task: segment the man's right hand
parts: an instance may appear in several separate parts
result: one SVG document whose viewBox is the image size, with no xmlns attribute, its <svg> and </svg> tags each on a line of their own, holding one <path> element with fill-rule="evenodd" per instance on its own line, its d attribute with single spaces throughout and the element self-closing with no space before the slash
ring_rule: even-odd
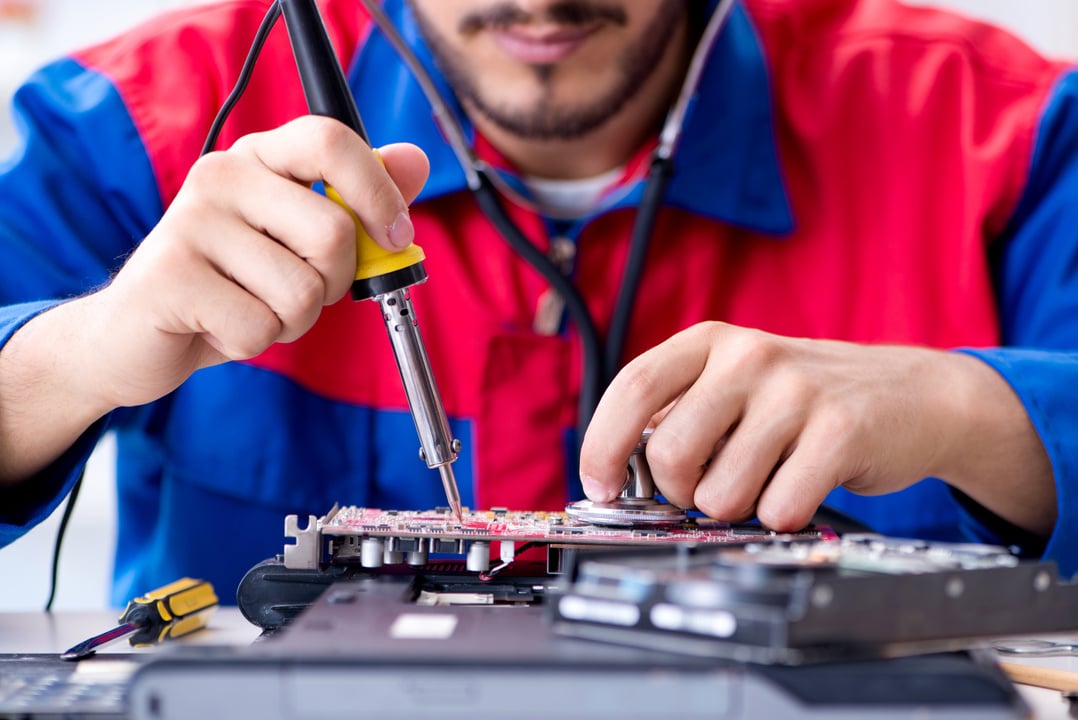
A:
<svg viewBox="0 0 1078 720">
<path fill-rule="evenodd" d="M 0 354 L 0 481 L 27 477 L 55 458 L 93 421 L 115 407 L 142 404 L 167 394 L 198 369 L 232 359 L 252 358 L 274 343 L 296 340 L 314 324 L 323 306 L 339 301 L 350 288 L 356 266 L 354 221 L 345 209 L 308 187 L 319 180 L 334 187 L 378 245 L 396 251 L 414 239 L 407 209 L 427 178 L 426 156 L 411 144 L 381 148 L 382 163 L 354 132 L 334 120 L 308 115 L 269 132 L 245 136 L 230 149 L 200 157 L 162 219 L 105 288 L 40 315 L 15 334 Z"/>
</svg>

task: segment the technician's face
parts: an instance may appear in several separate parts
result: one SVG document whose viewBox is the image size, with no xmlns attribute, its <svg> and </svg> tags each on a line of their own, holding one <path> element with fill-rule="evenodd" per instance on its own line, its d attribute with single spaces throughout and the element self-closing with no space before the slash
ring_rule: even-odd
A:
<svg viewBox="0 0 1078 720">
<path fill-rule="evenodd" d="M 510 133 L 529 139 L 573 139 L 588 134 L 618 112 L 653 72 L 687 18 L 687 0 L 410 0 L 423 32 L 439 64 L 470 113 L 479 113 Z"/>
</svg>

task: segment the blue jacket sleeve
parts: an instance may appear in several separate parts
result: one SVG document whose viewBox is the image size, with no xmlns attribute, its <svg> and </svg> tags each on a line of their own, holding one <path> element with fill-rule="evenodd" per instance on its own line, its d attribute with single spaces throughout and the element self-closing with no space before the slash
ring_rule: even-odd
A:
<svg viewBox="0 0 1078 720">
<path fill-rule="evenodd" d="M 150 161 L 120 95 L 107 78 L 70 60 L 62 60 L 39 71 L 16 93 L 12 109 L 21 140 L 8 160 L 0 162 L 0 349 L 22 325 L 55 304 L 103 284 L 161 216 L 161 202 Z M 0 492 L 0 545 L 9 543 L 45 517 L 57 506 L 73 483 L 104 426 L 104 420 L 89 430 L 65 455 L 20 490 Z"/>
<path fill-rule="evenodd" d="M 1046 450 L 1054 472 L 1058 499 L 1058 519 L 1044 552 L 1045 558 L 1057 561 L 1064 576 L 1078 572 L 1078 70 L 1063 75 L 1053 91 L 1039 127 L 1027 185 L 1011 223 L 1008 235 L 996 250 L 995 265 L 1003 338 L 1003 348 L 967 350 L 996 369 L 1010 384 L 1023 403 Z M 1007 543 L 1007 538 L 995 538 L 981 523 L 978 537 Z"/>
</svg>

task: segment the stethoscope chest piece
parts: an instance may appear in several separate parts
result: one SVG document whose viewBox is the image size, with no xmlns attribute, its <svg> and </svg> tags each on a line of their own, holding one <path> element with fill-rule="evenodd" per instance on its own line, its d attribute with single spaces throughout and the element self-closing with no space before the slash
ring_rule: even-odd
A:
<svg viewBox="0 0 1078 720">
<path fill-rule="evenodd" d="M 566 513 L 572 518 L 595 525 L 619 527 L 651 527 L 678 524 L 686 520 L 686 513 L 681 509 L 654 497 L 654 482 L 646 457 L 646 446 L 652 431 L 646 428 L 629 458 L 626 471 L 626 480 L 618 497 L 609 502 L 601 503 L 585 500 L 577 501 L 566 506 Z"/>
</svg>

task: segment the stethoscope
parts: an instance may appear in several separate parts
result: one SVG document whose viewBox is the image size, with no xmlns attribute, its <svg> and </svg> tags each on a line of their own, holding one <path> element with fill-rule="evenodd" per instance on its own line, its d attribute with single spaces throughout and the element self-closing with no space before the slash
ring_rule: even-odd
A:
<svg viewBox="0 0 1078 720">
<path fill-rule="evenodd" d="M 632 231 L 629 252 L 605 344 L 581 294 L 554 262 L 529 241 L 504 208 L 499 195 L 530 208 L 537 209 L 510 186 L 495 169 L 478 157 L 466 139 L 465 131 L 423 64 L 404 40 L 377 0 L 361 0 L 373 21 L 412 74 L 431 107 L 434 119 L 466 177 L 467 186 L 480 208 L 511 248 L 537 271 L 564 300 L 567 313 L 579 332 L 583 357 L 580 395 L 578 403 L 577 451 L 602 392 L 618 372 L 631 317 L 657 215 L 673 171 L 673 158 L 682 134 L 689 106 L 697 91 L 708 58 L 734 6 L 734 0 L 720 0 L 697 43 L 684 82 L 665 119 L 648 170 Z M 260 51 L 281 11 L 280 3 L 274 2 L 266 12 L 235 86 L 215 118 L 201 153 L 213 150 L 222 125 L 245 89 Z"/>
<path fill-rule="evenodd" d="M 562 296 L 568 313 L 580 336 L 583 357 L 581 385 L 578 407 L 578 448 L 601 394 L 619 370 L 630 319 L 657 215 L 673 171 L 673 157 L 680 141 L 689 106 L 698 89 L 706 62 L 734 5 L 734 0 L 721 0 L 709 19 L 694 51 L 684 82 L 664 121 L 656 148 L 653 152 L 631 234 L 629 253 L 605 344 L 580 293 L 558 267 L 525 236 L 503 207 L 499 194 L 517 203 L 529 204 L 499 176 L 498 172 L 478 157 L 466 139 L 463 128 L 420 60 L 404 40 L 376 0 L 361 0 L 379 29 L 411 72 L 431 106 L 435 121 L 448 143 L 465 175 L 468 188 L 484 213 L 511 248 L 542 275 L 552 288 Z"/>
</svg>

